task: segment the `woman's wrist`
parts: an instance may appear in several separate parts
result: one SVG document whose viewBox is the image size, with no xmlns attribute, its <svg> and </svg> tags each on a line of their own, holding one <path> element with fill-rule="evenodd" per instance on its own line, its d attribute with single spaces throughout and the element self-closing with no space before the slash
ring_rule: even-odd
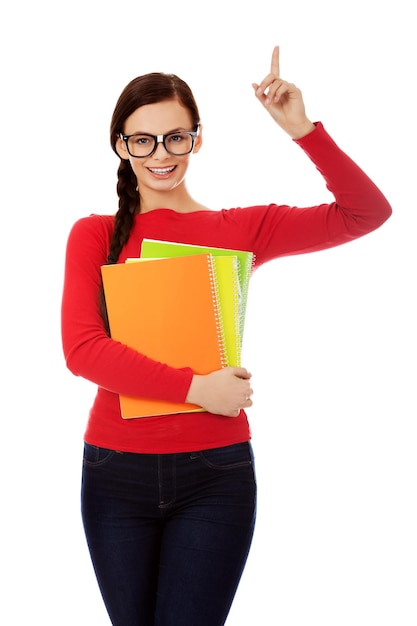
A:
<svg viewBox="0 0 417 626">
<path fill-rule="evenodd" d="M 186 403 L 195 404 L 201 406 L 200 402 L 198 401 L 201 394 L 201 387 L 203 376 L 194 374 L 192 378 L 191 382 L 186 398 Z"/>
<path fill-rule="evenodd" d="M 286 131 L 290 136 L 294 140 L 298 140 L 314 131 L 316 127 L 314 123 L 309 120 L 306 120 L 305 123 L 286 129 Z"/>
</svg>

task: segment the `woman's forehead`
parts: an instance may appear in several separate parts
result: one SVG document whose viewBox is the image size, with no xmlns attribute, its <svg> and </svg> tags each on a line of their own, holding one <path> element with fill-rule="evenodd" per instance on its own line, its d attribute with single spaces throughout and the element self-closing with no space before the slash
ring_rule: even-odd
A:
<svg viewBox="0 0 417 626">
<path fill-rule="evenodd" d="M 127 119 L 124 126 L 124 134 L 131 134 L 137 132 L 147 132 L 153 134 L 164 134 L 173 130 L 190 128 L 191 123 L 191 115 L 187 108 L 177 100 L 167 100 L 160 102 L 141 106 L 132 113 Z"/>
</svg>

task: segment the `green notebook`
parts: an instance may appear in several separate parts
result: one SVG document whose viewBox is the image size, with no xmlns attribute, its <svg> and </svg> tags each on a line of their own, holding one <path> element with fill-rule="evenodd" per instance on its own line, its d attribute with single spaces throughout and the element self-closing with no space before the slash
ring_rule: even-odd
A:
<svg viewBox="0 0 417 626">
<path fill-rule="evenodd" d="M 242 341 L 243 335 L 249 285 L 249 280 L 251 275 L 254 259 L 254 254 L 249 251 L 238 250 L 205 246 L 167 241 L 144 238 L 142 244 L 140 256 L 146 258 L 154 258 L 172 256 L 184 256 L 198 254 L 211 254 L 214 256 L 236 256 L 238 261 L 239 298 L 240 337 Z"/>
</svg>

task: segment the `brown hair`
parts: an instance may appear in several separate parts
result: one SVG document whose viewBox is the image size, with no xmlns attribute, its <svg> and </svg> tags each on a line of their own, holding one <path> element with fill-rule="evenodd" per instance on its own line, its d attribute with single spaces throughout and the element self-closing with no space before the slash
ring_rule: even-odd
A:
<svg viewBox="0 0 417 626">
<path fill-rule="evenodd" d="M 188 85 L 176 75 L 156 72 L 140 76 L 132 80 L 124 89 L 120 95 L 113 113 L 110 126 L 110 140 L 112 149 L 117 153 L 116 144 L 119 134 L 124 132 L 124 125 L 127 118 L 139 107 L 164 101 L 177 99 L 190 112 L 192 126 L 196 128 L 200 122 L 199 111 L 192 92 Z M 134 220 L 134 215 L 140 212 L 140 193 L 138 193 L 136 178 L 128 160 L 121 159 L 118 169 L 117 193 L 119 198 L 119 207 L 114 219 L 114 229 L 109 248 L 108 259 L 109 264 L 117 263 L 122 247 L 127 243 Z M 101 287 L 100 296 L 100 308 L 108 333 L 109 331 L 103 290 Z"/>
</svg>

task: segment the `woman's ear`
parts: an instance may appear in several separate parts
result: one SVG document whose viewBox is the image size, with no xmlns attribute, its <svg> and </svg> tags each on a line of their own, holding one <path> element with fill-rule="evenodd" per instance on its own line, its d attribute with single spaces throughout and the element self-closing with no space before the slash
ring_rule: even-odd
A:
<svg viewBox="0 0 417 626">
<path fill-rule="evenodd" d="M 193 153 L 197 153 L 200 149 L 202 145 L 202 131 L 203 127 L 201 123 L 199 126 L 199 130 L 198 135 L 195 140 L 193 149 Z"/>
<path fill-rule="evenodd" d="M 119 137 L 118 136 L 115 146 L 116 151 L 119 157 L 124 160 L 129 160 L 129 155 L 126 146 L 125 142 Z"/>
</svg>

